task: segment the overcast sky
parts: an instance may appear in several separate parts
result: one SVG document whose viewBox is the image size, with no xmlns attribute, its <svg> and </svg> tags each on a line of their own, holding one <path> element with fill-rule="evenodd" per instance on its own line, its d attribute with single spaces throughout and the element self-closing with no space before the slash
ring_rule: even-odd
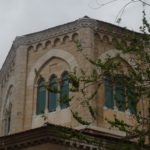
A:
<svg viewBox="0 0 150 150">
<path fill-rule="evenodd" d="M 115 19 L 119 11 L 129 0 L 117 0 L 112 4 L 96 9 L 98 6 L 96 2 L 97 1 L 101 4 L 105 2 L 112 1 L 110 0 L 0 0 L 0 69 L 9 51 L 13 41 L 16 36 L 20 36 L 26 34 L 31 33 L 42 30 L 62 24 L 73 21 L 86 15 L 92 18 L 112 23 L 115 23 Z M 142 5 L 139 3 L 129 5 L 126 9 L 122 17 L 122 22 L 118 25 L 125 27 L 125 26 L 129 28 L 134 30 L 138 30 L 139 25 L 141 22 L 141 17 Z M 150 19 L 150 8 L 147 7 L 147 15 Z M 150 3 L 150 0 L 146 1 Z"/>
</svg>

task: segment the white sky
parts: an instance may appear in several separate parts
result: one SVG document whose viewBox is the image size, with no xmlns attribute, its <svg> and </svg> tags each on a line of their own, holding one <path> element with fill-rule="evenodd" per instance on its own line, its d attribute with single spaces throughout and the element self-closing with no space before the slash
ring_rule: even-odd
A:
<svg viewBox="0 0 150 150">
<path fill-rule="evenodd" d="M 115 19 L 119 11 L 124 5 L 126 3 L 131 0 L 119 0 L 109 5 L 102 7 L 98 9 L 93 9 L 98 6 L 95 0 L 0 0 L 0 69 L 9 51 L 13 41 L 16 36 L 20 36 L 26 34 L 42 30 L 69 22 L 73 21 L 86 15 L 92 18 L 112 23 L 115 23 Z M 121 21 L 120 26 L 127 27 L 134 30 L 138 30 L 139 24 L 141 23 L 142 9 L 142 5 L 139 3 L 135 3 L 128 6 L 125 11 L 122 18 L 122 23 Z M 145 6 L 147 11 L 147 16 L 150 20 L 150 7 Z M 112 0 L 96 0 L 100 3 L 111 1 Z M 150 3 L 150 0 L 144 0 L 146 1 Z"/>
</svg>

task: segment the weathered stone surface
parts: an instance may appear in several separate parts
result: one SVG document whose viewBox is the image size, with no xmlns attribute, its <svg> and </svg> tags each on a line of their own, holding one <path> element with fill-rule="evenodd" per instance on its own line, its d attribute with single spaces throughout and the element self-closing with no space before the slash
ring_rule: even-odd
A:
<svg viewBox="0 0 150 150">
<path fill-rule="evenodd" d="M 98 58 L 102 58 L 105 62 L 105 57 L 109 55 L 114 58 L 118 52 L 115 49 L 113 45 L 113 40 L 112 34 L 116 35 L 118 39 L 124 36 L 125 34 L 131 32 L 124 29 L 107 23 L 84 17 L 73 22 L 58 26 L 53 28 L 19 37 L 16 38 L 0 72 L 0 135 L 4 135 L 4 126 L 2 125 L 4 120 L 5 103 L 7 99 L 7 93 L 10 87 L 13 86 L 13 98 L 12 105 L 11 122 L 10 133 L 14 133 L 41 126 L 45 123 L 41 115 L 36 115 L 36 111 L 37 89 L 38 76 L 34 73 L 36 69 L 46 80 L 48 82 L 51 75 L 55 73 L 60 80 L 61 78 L 61 74 L 65 71 L 72 71 L 76 68 L 78 75 L 81 68 L 88 74 L 92 71 L 93 66 L 85 59 L 84 55 L 88 56 L 94 60 Z M 132 121 L 132 117 L 127 114 L 120 112 L 116 110 L 109 110 L 104 108 L 104 87 L 101 87 L 97 98 L 93 104 L 93 106 L 97 108 L 99 116 L 98 116 L 96 121 L 91 125 L 103 128 L 103 129 L 108 128 L 108 124 L 105 122 L 105 118 L 109 118 L 112 119 L 113 115 L 116 114 L 121 117 L 128 121 Z M 56 111 L 51 113 L 45 110 L 45 114 L 47 117 L 47 121 L 54 124 L 63 125 L 68 127 L 77 128 L 81 126 L 72 116 L 69 108 L 62 110 L 58 107 Z M 80 94 L 76 92 L 75 98 L 71 104 L 71 109 L 74 109 L 80 112 L 81 116 L 84 116 L 86 120 L 91 120 L 90 116 L 86 109 L 80 107 L 80 103 L 77 98 Z M 82 46 L 82 52 L 78 51 L 76 41 L 79 41 Z M 129 56 L 121 55 L 122 58 L 128 62 Z M 122 134 L 115 131 L 111 131 L 115 134 Z"/>
</svg>

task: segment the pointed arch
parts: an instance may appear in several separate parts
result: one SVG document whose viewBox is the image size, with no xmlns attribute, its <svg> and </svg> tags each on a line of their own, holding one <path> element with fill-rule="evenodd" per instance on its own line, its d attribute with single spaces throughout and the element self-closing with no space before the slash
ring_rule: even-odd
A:
<svg viewBox="0 0 150 150">
<path fill-rule="evenodd" d="M 121 50 L 113 49 L 112 49 L 105 52 L 106 53 L 101 54 L 99 58 L 102 62 L 106 62 L 108 59 L 109 58 L 114 58 L 119 55 L 120 57 L 121 58 L 132 67 L 133 70 L 135 67 L 135 62 L 134 61 L 129 54 L 125 53 L 125 54 L 120 51 Z"/>
<path fill-rule="evenodd" d="M 36 79 L 35 68 L 38 72 L 40 70 L 44 63 L 51 59 L 55 57 L 60 58 L 64 60 L 69 64 L 71 71 L 75 71 L 73 70 L 78 67 L 78 64 L 75 57 L 70 53 L 64 50 L 58 49 L 52 49 L 49 51 L 36 62 L 31 69 L 31 70 L 28 76 L 27 83 L 28 86 L 32 86 L 33 88 L 33 83 L 34 85 Z"/>
<path fill-rule="evenodd" d="M 128 85 L 123 82 L 129 82 L 131 81 L 130 77 L 125 76 L 121 73 L 122 74 L 116 74 L 115 78 L 111 79 L 111 75 L 107 76 L 106 74 L 104 82 L 105 91 L 104 96 L 105 94 L 105 106 L 108 108 L 113 109 L 114 107 L 118 109 L 119 111 L 123 111 L 123 113 L 127 109 L 129 110 L 131 114 L 135 114 L 136 112 L 137 100 L 135 92 L 135 87 L 134 83 Z M 113 59 L 117 58 L 117 59 L 119 58 L 121 62 L 125 64 L 127 71 L 126 69 L 128 75 L 128 71 L 134 70 L 135 64 L 136 63 L 132 60 L 130 55 L 128 54 L 124 54 L 120 51 L 113 49 L 115 50 L 110 50 L 104 53 L 100 56 L 101 61 L 106 63 L 109 57 L 113 62 Z M 121 68 L 121 69 L 125 69 L 126 68 Z M 128 87 L 129 86 L 131 87 Z"/>
</svg>

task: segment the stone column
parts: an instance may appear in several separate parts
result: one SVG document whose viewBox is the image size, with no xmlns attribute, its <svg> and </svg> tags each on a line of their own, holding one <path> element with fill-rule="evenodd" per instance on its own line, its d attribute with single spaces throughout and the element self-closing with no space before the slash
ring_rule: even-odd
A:
<svg viewBox="0 0 150 150">
<path fill-rule="evenodd" d="M 26 100 L 25 107 L 26 105 L 25 109 L 25 113 L 24 124 L 24 130 L 28 130 L 32 128 L 32 120 L 35 116 L 36 118 L 36 103 L 35 99 L 37 99 L 37 94 L 34 95 L 34 89 L 36 93 L 37 92 L 36 89 L 37 89 L 37 85 L 32 84 L 34 83 L 29 83 L 27 82 Z M 33 80 L 32 82 L 34 82 Z"/>
<path fill-rule="evenodd" d="M 84 55 L 81 59 L 79 63 L 80 63 L 80 68 L 82 68 L 85 72 L 87 76 L 90 75 L 88 76 L 92 75 L 93 69 L 96 67 L 88 61 L 85 57 L 87 57 L 92 60 L 95 61 L 94 43 L 94 32 L 92 28 L 91 29 L 91 25 L 87 25 L 86 21 L 84 26 L 84 21 L 82 25 L 81 23 L 81 28 L 79 30 L 79 35 L 80 43 L 82 47 L 82 51 L 80 55 Z M 88 108 L 85 110 L 81 110 L 82 112 L 81 111 L 81 116 L 83 116 L 83 120 L 85 120 L 91 122 L 91 120 L 93 121 L 92 115 L 91 117 L 89 110 L 88 109 Z M 87 89 L 87 95 L 90 97 L 92 93 L 94 93 L 96 89 L 94 84 L 88 88 Z M 94 108 L 92 109 L 96 109 L 96 101 L 94 98 L 91 102 L 90 100 L 90 105 Z M 96 124 L 96 120 L 92 123 L 95 124 Z"/>
<path fill-rule="evenodd" d="M 86 71 L 87 75 L 88 74 L 92 73 L 90 72 L 94 70 L 93 69 L 94 66 L 85 58 L 87 57 L 93 60 L 95 60 L 94 49 L 94 35 L 93 31 L 90 27 L 86 26 L 87 27 L 82 27 L 83 26 L 81 23 L 81 28 L 80 28 L 78 32 L 79 32 L 79 42 L 81 45 L 82 49 L 80 53 L 80 57 L 81 57 L 79 62 L 80 64 L 80 68 L 81 68 Z"/>
</svg>

